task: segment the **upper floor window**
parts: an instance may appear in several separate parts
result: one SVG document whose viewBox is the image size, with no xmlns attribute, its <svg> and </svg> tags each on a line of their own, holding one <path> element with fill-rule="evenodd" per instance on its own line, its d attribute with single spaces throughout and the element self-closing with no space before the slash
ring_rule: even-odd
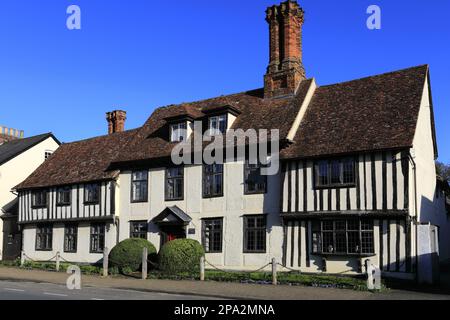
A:
<svg viewBox="0 0 450 320">
<path fill-rule="evenodd" d="M 37 251 L 51 251 L 52 249 L 53 233 L 53 226 L 50 224 L 46 224 L 44 225 L 38 225 L 36 229 L 36 234 L 35 247 Z"/>
<path fill-rule="evenodd" d="M 165 196 L 166 200 L 182 200 L 184 195 L 184 167 L 174 167 L 172 168 L 166 168 L 166 173 Z"/>
<path fill-rule="evenodd" d="M 315 187 L 336 187 L 353 185 L 356 183 L 355 174 L 355 167 L 353 158 L 346 158 L 342 159 L 326 160 L 318 161 L 315 165 Z"/>
<path fill-rule="evenodd" d="M 244 188 L 245 194 L 252 194 L 265 193 L 267 184 L 267 176 L 261 174 L 261 168 L 264 167 L 260 164 L 251 164 L 246 160 L 244 167 Z"/>
<path fill-rule="evenodd" d="M 98 184 L 86 184 L 84 187 L 84 203 L 89 204 L 95 204 L 99 203 L 100 191 L 100 185 Z"/>
<path fill-rule="evenodd" d="M 374 254 L 374 240 L 373 221 L 369 220 L 360 220 L 354 219 L 352 220 L 327 220 L 317 221 L 313 223 L 313 253 L 330 254 Z"/>
<path fill-rule="evenodd" d="M 146 202 L 148 199 L 148 172 L 147 170 L 143 170 L 141 171 L 136 171 L 132 172 L 131 191 L 131 202 Z"/>
<path fill-rule="evenodd" d="M 70 205 L 71 201 L 71 188 L 69 187 L 62 187 L 57 190 L 57 205 Z"/>
<path fill-rule="evenodd" d="M 47 191 L 45 190 L 41 190 L 37 191 L 34 191 L 32 195 L 32 207 L 35 208 L 39 208 L 46 207 L 47 205 Z"/>
<path fill-rule="evenodd" d="M 209 119 L 209 126 L 208 128 L 211 135 L 223 134 L 226 133 L 227 125 L 227 115 L 220 115 L 216 116 L 211 116 Z"/>
<path fill-rule="evenodd" d="M 52 151 L 45 151 L 45 155 L 44 156 L 46 161 L 53 153 Z"/>
<path fill-rule="evenodd" d="M 170 136 L 171 142 L 181 142 L 186 140 L 187 138 L 187 126 L 186 122 L 180 122 L 182 123 L 171 124 L 170 127 Z"/>
<path fill-rule="evenodd" d="M 207 198 L 210 197 L 216 197 L 223 196 L 223 164 L 214 164 L 210 165 L 203 165 L 203 197 Z"/>
<path fill-rule="evenodd" d="M 147 221 L 143 220 L 145 221 L 130 221 L 130 238 L 138 238 L 147 239 L 148 225 Z"/>
</svg>

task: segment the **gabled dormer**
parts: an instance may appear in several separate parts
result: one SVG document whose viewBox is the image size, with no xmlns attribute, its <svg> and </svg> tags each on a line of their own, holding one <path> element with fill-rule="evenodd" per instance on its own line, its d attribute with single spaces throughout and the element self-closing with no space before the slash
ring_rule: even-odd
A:
<svg viewBox="0 0 450 320">
<path fill-rule="evenodd" d="M 225 134 L 232 126 L 237 117 L 241 112 L 231 105 L 224 105 L 222 106 L 215 106 L 204 108 L 201 111 L 205 114 L 207 126 L 206 131 L 211 135 Z"/>
<path fill-rule="evenodd" d="M 195 108 L 186 105 L 179 108 L 177 113 L 165 118 L 168 126 L 168 141 L 173 142 L 180 142 L 188 140 L 193 131 L 194 125 L 194 120 L 199 119 L 204 115 L 200 111 Z"/>
</svg>

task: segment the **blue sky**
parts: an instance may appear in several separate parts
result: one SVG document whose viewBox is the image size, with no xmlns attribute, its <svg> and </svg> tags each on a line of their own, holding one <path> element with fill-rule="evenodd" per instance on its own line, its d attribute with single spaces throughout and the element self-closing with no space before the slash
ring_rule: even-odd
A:
<svg viewBox="0 0 450 320">
<path fill-rule="evenodd" d="M 240 1 L 236 0 L 70 0 L 1 0 L 0 7 L 0 124 L 25 130 L 26 136 L 51 131 L 62 141 L 66 142 L 104 134 L 106 130 L 105 112 L 117 108 L 128 111 L 127 129 L 142 125 L 154 109 L 159 106 L 197 100 L 261 87 L 268 60 L 268 31 L 264 12 L 267 6 L 278 3 L 279 0 Z M 306 13 L 303 42 L 305 68 L 309 77 L 314 76 L 320 85 L 328 84 L 427 63 L 431 65 L 431 75 L 440 160 L 450 163 L 450 141 L 449 137 L 450 109 L 450 30 L 448 26 L 449 0 L 373 0 L 335 1 L 299 0 Z M 82 30 L 69 31 L 66 27 L 66 8 L 73 3 L 79 5 L 82 11 Z M 382 30 L 371 31 L 366 28 L 366 8 L 373 3 L 382 8 Z"/>
</svg>

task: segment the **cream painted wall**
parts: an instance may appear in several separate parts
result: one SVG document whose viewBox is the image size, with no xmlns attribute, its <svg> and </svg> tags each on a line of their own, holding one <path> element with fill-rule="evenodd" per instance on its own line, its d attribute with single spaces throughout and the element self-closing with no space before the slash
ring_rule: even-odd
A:
<svg viewBox="0 0 450 320">
<path fill-rule="evenodd" d="M 16 198 L 15 194 L 11 193 L 11 189 L 27 178 L 35 169 L 45 161 L 45 152 L 50 151 L 54 152 L 59 146 L 57 142 L 51 137 L 50 137 L 24 152 L 0 166 L 0 209 L 1 209 Z M 1 250 L 3 250 L 3 222 L 0 218 L 0 260 L 1 258 Z M 3 209 L 1 213 L 4 214 Z"/>
<path fill-rule="evenodd" d="M 436 172 L 434 154 L 432 130 L 432 117 L 430 105 L 431 105 L 429 93 L 429 83 L 427 78 L 424 88 L 423 96 L 414 139 L 412 152 L 414 160 L 416 164 L 417 184 L 417 197 L 418 219 L 421 222 L 426 223 L 430 222 L 431 224 L 439 226 L 440 259 L 442 261 L 450 258 L 450 221 L 445 211 L 444 201 L 444 197 L 436 198 Z"/>
<path fill-rule="evenodd" d="M 36 225 L 25 225 L 23 231 L 23 248 L 27 256 L 27 260 L 45 261 L 54 257 L 57 252 L 59 252 L 61 257 L 66 260 L 79 263 L 98 263 L 103 258 L 103 254 L 90 253 L 90 224 L 87 222 L 83 222 L 78 225 L 77 253 L 64 253 L 64 223 L 55 223 L 53 226 L 53 234 L 52 251 L 35 251 L 36 229 Z M 110 251 L 116 244 L 116 232 L 114 224 L 110 223 L 106 223 L 105 245 Z"/>
<path fill-rule="evenodd" d="M 120 230 L 119 235 L 120 241 L 129 238 L 130 226 L 129 222 L 135 220 L 151 220 L 168 207 L 176 205 L 187 213 L 192 219 L 187 229 L 195 229 L 195 234 L 187 234 L 188 238 L 192 238 L 201 242 L 201 236 L 202 218 L 223 217 L 223 253 L 206 254 L 206 258 L 212 263 L 221 267 L 242 269 L 259 267 L 269 262 L 273 256 L 280 261 L 282 252 L 282 234 L 281 219 L 279 215 L 279 175 L 268 177 L 268 193 L 264 195 L 244 195 L 244 162 L 233 162 L 224 164 L 224 196 L 218 198 L 202 199 L 202 167 L 197 165 L 184 167 L 184 201 L 165 201 L 165 168 L 149 169 L 149 201 L 145 203 L 130 203 L 130 194 L 131 172 L 127 171 L 120 174 L 119 208 L 120 222 Z M 243 216 L 247 214 L 267 214 L 267 252 L 263 254 L 243 254 Z M 159 249 L 160 244 L 159 229 L 150 222 L 148 239 Z"/>
</svg>

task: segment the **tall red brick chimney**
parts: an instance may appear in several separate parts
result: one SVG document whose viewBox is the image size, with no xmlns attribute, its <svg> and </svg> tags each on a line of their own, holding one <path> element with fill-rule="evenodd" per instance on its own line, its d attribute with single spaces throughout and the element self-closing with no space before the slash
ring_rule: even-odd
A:
<svg viewBox="0 0 450 320">
<path fill-rule="evenodd" d="M 124 130 L 125 123 L 126 117 L 126 111 L 120 110 L 114 110 L 114 111 L 106 113 L 106 119 L 108 123 L 108 134 L 125 131 Z"/>
<path fill-rule="evenodd" d="M 289 0 L 277 5 L 270 7 L 266 10 L 266 20 L 269 24 L 270 44 L 270 60 L 264 80 L 265 83 L 264 88 L 265 98 L 294 94 L 300 82 L 305 79 L 305 72 L 302 60 L 302 27 L 304 20 L 304 12 L 297 2 Z"/>
</svg>

